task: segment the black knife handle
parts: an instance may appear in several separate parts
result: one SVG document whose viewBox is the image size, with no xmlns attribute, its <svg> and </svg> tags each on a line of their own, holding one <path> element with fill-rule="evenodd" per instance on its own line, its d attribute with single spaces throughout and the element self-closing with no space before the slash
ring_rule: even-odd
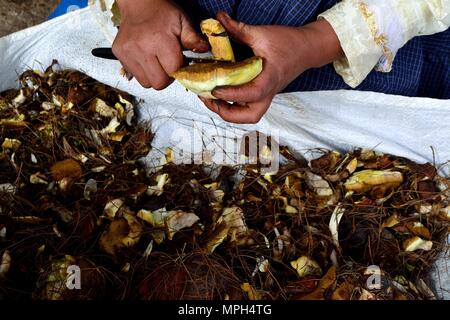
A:
<svg viewBox="0 0 450 320">
<path fill-rule="evenodd" d="M 118 60 L 116 56 L 114 54 L 112 50 L 112 48 L 96 48 L 92 50 L 92 54 L 93 56 L 105 59 L 116 60 Z"/>
</svg>

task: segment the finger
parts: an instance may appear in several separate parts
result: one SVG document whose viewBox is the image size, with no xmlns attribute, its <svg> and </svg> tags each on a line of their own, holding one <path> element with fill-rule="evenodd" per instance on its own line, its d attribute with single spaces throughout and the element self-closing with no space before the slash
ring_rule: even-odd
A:
<svg viewBox="0 0 450 320">
<path fill-rule="evenodd" d="M 141 65 L 144 70 L 146 76 L 150 81 L 152 89 L 153 88 L 156 90 L 161 90 L 167 87 L 172 81 L 162 67 L 156 56 L 150 56 L 143 59 Z"/>
<path fill-rule="evenodd" d="M 217 20 L 223 25 L 227 32 L 227 34 L 236 40 L 248 45 L 251 47 L 253 43 L 252 26 L 248 25 L 244 23 L 235 21 L 226 13 L 220 10 L 217 14 Z"/>
<path fill-rule="evenodd" d="M 130 59 L 129 58 L 126 62 L 124 61 L 120 61 L 123 67 L 129 75 L 130 73 L 139 83 L 142 87 L 147 88 L 151 88 L 151 83 L 147 76 L 142 67 L 137 61 Z"/>
<path fill-rule="evenodd" d="M 253 124 L 258 123 L 267 110 L 270 105 L 272 98 L 268 98 L 263 101 L 251 104 L 231 104 L 225 101 L 221 100 L 201 99 L 206 104 L 207 108 L 216 113 L 225 121 L 240 124 Z"/>
<path fill-rule="evenodd" d="M 160 46 L 157 57 L 160 64 L 164 70 L 167 75 L 169 75 L 173 73 L 183 66 L 184 62 L 184 58 L 183 58 L 181 45 L 175 40 L 169 45 Z"/>
<path fill-rule="evenodd" d="M 120 35 L 120 31 L 118 35 L 115 39 L 113 43 L 112 50 L 114 54 L 119 60 L 126 72 L 132 75 L 143 87 L 147 88 L 151 88 L 151 83 L 147 77 L 145 72 L 141 65 L 138 61 L 134 59 L 132 55 L 126 54 L 127 50 L 130 50 L 130 44 L 122 41 Z"/>
<path fill-rule="evenodd" d="M 212 95 L 222 100 L 236 102 L 255 102 L 263 100 L 266 97 L 271 94 L 274 89 L 274 84 L 276 81 L 270 76 L 270 72 L 265 72 L 263 71 L 260 75 L 250 82 L 244 85 L 216 87 L 212 92 Z"/>
<path fill-rule="evenodd" d="M 183 47 L 189 50 L 196 52 L 205 52 L 209 50 L 209 46 L 208 42 L 201 37 L 195 30 L 192 26 L 191 22 L 185 17 L 187 16 L 182 15 L 181 22 L 181 33 L 180 37 L 181 43 Z"/>
<path fill-rule="evenodd" d="M 218 115 L 225 121 L 234 123 L 239 124 L 254 124 L 258 123 L 264 114 L 266 109 L 262 110 L 259 109 L 261 103 L 245 104 L 231 104 L 225 101 L 221 100 L 217 100 L 218 110 L 219 110 Z"/>
<path fill-rule="evenodd" d="M 205 105 L 209 110 L 213 112 L 218 114 L 220 111 L 217 104 L 215 102 L 216 100 L 204 98 L 204 97 L 199 96 L 199 98 Z"/>
</svg>

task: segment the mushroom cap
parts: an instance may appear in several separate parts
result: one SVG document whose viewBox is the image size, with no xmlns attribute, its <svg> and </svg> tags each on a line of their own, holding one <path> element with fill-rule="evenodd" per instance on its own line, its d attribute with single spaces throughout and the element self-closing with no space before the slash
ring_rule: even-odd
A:
<svg viewBox="0 0 450 320">
<path fill-rule="evenodd" d="M 250 82 L 262 72 L 263 66 L 263 59 L 260 57 L 252 57 L 241 62 L 230 63 L 226 62 L 196 63 L 180 69 L 170 75 L 180 82 L 185 87 L 189 90 L 198 95 L 207 98 L 216 99 L 211 93 L 213 89 L 219 86 L 234 86 L 244 84 Z"/>
</svg>

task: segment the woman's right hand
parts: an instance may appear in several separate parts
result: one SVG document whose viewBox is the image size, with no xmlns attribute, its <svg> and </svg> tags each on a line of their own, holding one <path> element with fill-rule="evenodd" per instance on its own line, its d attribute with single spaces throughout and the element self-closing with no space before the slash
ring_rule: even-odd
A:
<svg viewBox="0 0 450 320">
<path fill-rule="evenodd" d="M 118 0 L 118 4 L 121 14 L 121 24 L 119 32 L 113 44 L 113 51 L 124 67 L 127 72 L 134 76 L 143 87 L 159 90 L 164 89 L 174 81 L 169 75 L 180 68 L 183 64 L 182 50 L 186 49 L 199 52 L 209 51 L 209 45 L 195 30 L 185 13 L 177 6 L 169 0 Z"/>
</svg>

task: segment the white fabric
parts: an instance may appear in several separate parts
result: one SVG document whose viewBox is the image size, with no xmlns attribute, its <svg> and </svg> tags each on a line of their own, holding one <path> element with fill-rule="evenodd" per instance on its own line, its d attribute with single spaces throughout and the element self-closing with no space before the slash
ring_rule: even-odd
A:
<svg viewBox="0 0 450 320">
<path fill-rule="evenodd" d="M 270 110 L 258 125 L 233 125 L 225 123 L 203 106 L 196 97 L 176 83 L 165 90 L 158 92 L 141 88 L 136 81 L 129 82 L 119 75 L 120 64 L 116 61 L 102 60 L 91 56 L 91 48 L 111 45 L 113 35 L 104 33 L 110 30 L 99 24 L 95 14 L 87 8 L 0 39 L 0 91 L 17 86 L 17 76 L 27 68 L 44 69 L 55 58 L 65 67 L 78 69 L 103 82 L 129 92 L 143 100 L 140 108 L 142 120 L 150 119 L 156 134 L 153 155 L 161 155 L 157 152 L 171 144 L 175 144 L 186 152 L 199 153 L 203 147 L 220 157 L 223 146 L 222 136 L 227 135 L 225 150 L 232 155 L 237 152 L 234 138 L 252 129 L 280 136 L 280 142 L 289 146 L 294 150 L 306 152 L 310 148 L 348 149 L 354 146 L 369 148 L 406 157 L 421 162 L 435 160 L 437 164 L 450 160 L 450 101 L 421 98 L 411 98 L 366 92 L 348 91 L 309 92 L 284 94 L 277 96 Z M 449 290 L 450 286 L 441 276 L 440 283 Z M 225 157 L 225 162 L 230 162 L 231 158 Z M 431 147 L 435 150 L 435 159 Z"/>
<path fill-rule="evenodd" d="M 135 80 L 129 82 L 119 75 L 120 62 L 94 58 L 91 54 L 91 48 L 110 45 L 114 36 L 109 33 L 111 29 L 107 29 L 100 25 L 94 13 L 87 8 L 47 22 L 41 25 L 11 35 L 0 40 L 1 76 L 0 90 L 16 85 L 16 75 L 29 67 L 41 69 L 50 64 L 54 57 L 65 67 L 79 69 L 99 80 L 127 91 L 145 100 L 142 111 L 158 118 L 153 121 L 156 127 L 165 121 L 170 129 L 177 123 L 190 129 L 193 119 L 204 124 L 204 129 L 214 133 L 216 126 L 238 131 L 257 129 L 262 131 L 279 130 L 282 134 L 282 143 L 287 143 L 299 150 L 320 147 L 344 149 L 354 146 L 366 147 L 407 157 L 420 162 L 433 160 L 432 146 L 435 151 L 435 161 L 440 164 L 450 159 L 450 127 L 448 123 L 450 116 L 450 101 L 422 98 L 412 98 L 374 93 L 342 90 L 338 91 L 308 92 L 283 94 L 277 96 L 269 112 L 258 125 L 251 126 L 226 124 L 202 105 L 195 95 L 187 92 L 177 83 L 160 92 L 141 88 Z M 168 117 L 172 117 L 175 121 L 168 121 Z"/>
</svg>

